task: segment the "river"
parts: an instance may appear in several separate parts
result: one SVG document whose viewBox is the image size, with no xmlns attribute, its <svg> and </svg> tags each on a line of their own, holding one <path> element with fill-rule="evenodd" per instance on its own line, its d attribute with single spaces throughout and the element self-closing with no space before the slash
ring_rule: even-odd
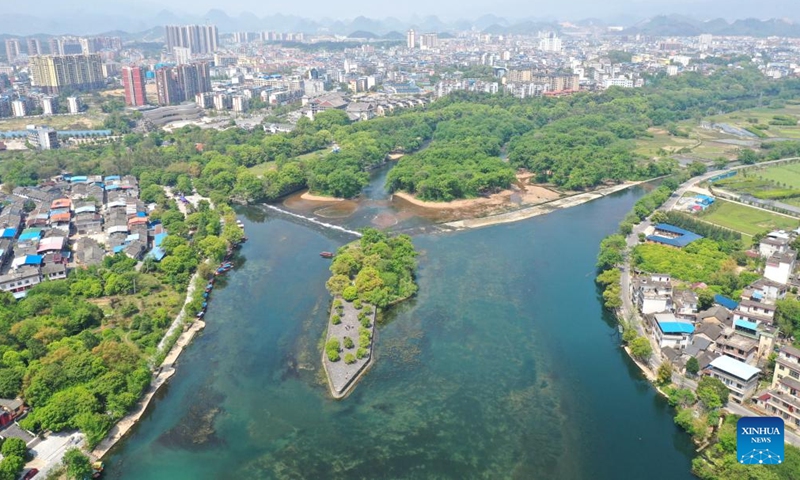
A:
<svg viewBox="0 0 800 480">
<path fill-rule="evenodd" d="M 318 257 L 318 251 L 335 249 L 352 238 L 252 206 L 241 213 L 250 240 L 242 250 L 243 263 L 216 289 L 206 317 L 208 326 L 180 358 L 178 371 L 128 438 L 107 459 L 107 479 L 364 478 L 671 479 L 689 479 L 693 444 L 672 422 L 673 410 L 660 398 L 620 348 L 614 320 L 603 312 L 594 277 L 594 262 L 600 239 L 611 232 L 643 191 L 637 188 L 569 209 L 517 223 L 455 233 L 419 233 L 413 239 L 419 250 L 419 296 L 391 310 L 380 322 L 375 365 L 347 400 L 330 400 L 321 372 L 319 343 L 324 331 L 329 300 L 324 288 L 329 262 Z M 408 218 L 384 203 L 380 172 L 368 192 L 366 205 L 338 224 L 356 228 L 383 214 L 401 219 L 395 228 L 429 232 L 421 218 Z"/>
</svg>

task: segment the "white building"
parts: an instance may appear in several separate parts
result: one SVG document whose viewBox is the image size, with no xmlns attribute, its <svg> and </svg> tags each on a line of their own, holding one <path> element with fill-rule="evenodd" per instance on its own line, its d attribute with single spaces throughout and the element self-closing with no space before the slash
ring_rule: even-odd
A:
<svg viewBox="0 0 800 480">
<path fill-rule="evenodd" d="M 23 117 L 27 115 L 27 108 L 25 102 L 19 100 L 15 100 L 11 102 L 12 106 L 12 112 L 14 117 Z"/>
<path fill-rule="evenodd" d="M 243 113 L 247 111 L 249 106 L 249 103 L 247 98 L 243 96 L 237 95 L 232 98 L 232 107 L 233 111 L 239 113 Z"/>
<path fill-rule="evenodd" d="M 58 108 L 57 103 L 57 97 L 50 96 L 46 96 L 41 98 L 42 111 L 44 115 L 54 115 L 57 111 Z"/>
<path fill-rule="evenodd" d="M 764 273 L 764 277 L 775 282 L 782 284 L 787 284 L 794 269 L 797 253 L 796 251 L 790 249 L 785 252 L 772 254 L 767 260 Z"/>
<path fill-rule="evenodd" d="M 663 312 L 667 312 L 672 310 L 672 296 L 673 292 L 669 275 L 663 274 L 654 274 L 644 277 L 637 277 L 632 284 L 632 290 L 631 295 L 634 302 L 637 306 L 642 314 L 647 314 Z"/>
<path fill-rule="evenodd" d="M 68 104 L 68 110 L 70 114 L 77 114 L 81 111 L 82 103 L 79 97 L 72 96 L 67 98 Z"/>
<path fill-rule="evenodd" d="M 417 43 L 417 39 L 415 31 L 411 28 L 407 33 L 407 47 L 408 49 L 412 49 L 416 48 Z"/>
<path fill-rule="evenodd" d="M 661 348 L 671 347 L 677 349 L 683 349 L 687 347 L 691 341 L 694 330 L 694 326 L 691 322 L 678 320 L 673 313 L 657 313 L 653 315 L 653 328 L 656 340 Z"/>
<path fill-rule="evenodd" d="M 175 46 L 177 47 L 173 47 L 173 55 L 177 64 L 182 65 L 190 63 L 191 59 L 192 59 L 191 48 L 187 47 L 181 47 Z"/>
<path fill-rule="evenodd" d="M 540 32 L 539 37 L 539 49 L 546 52 L 562 52 L 562 43 L 561 39 L 557 37 L 555 33 L 551 32 L 545 33 Z"/>
<path fill-rule="evenodd" d="M 789 248 L 790 238 L 788 233 L 783 231 L 774 231 L 769 233 L 759 241 L 759 253 L 761 257 L 768 258 L 775 253 L 785 253 Z"/>
<path fill-rule="evenodd" d="M 722 355 L 711 362 L 705 373 L 714 378 L 718 378 L 727 386 L 730 391 L 732 400 L 741 403 L 749 398 L 753 394 L 757 387 L 759 377 L 761 370 L 757 368 L 725 355 Z"/>
</svg>

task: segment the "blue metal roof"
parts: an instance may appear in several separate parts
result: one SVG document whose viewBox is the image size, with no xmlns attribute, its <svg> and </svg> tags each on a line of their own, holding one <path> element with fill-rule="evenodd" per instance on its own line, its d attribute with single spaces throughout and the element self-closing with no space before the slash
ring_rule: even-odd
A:
<svg viewBox="0 0 800 480">
<path fill-rule="evenodd" d="M 666 237 L 657 234 L 648 236 L 647 240 L 681 248 L 694 241 L 701 239 L 703 237 L 693 232 L 679 228 L 669 224 L 661 223 L 655 226 L 656 230 L 671 233 L 679 236 L 674 238 Z"/>
<path fill-rule="evenodd" d="M 157 261 L 159 261 L 163 259 L 163 258 L 166 254 L 164 250 L 160 247 L 155 247 L 149 252 L 147 256 L 153 258 Z"/>
<path fill-rule="evenodd" d="M 690 323 L 686 322 L 668 321 L 664 321 L 662 322 L 658 322 L 659 328 L 666 334 L 692 334 L 694 331 L 694 326 Z"/>
<path fill-rule="evenodd" d="M 166 233 L 159 233 L 161 234 L 156 234 L 154 237 L 154 242 L 153 242 L 155 246 L 161 246 L 161 245 L 166 237 L 167 239 L 168 234 Z"/>
<path fill-rule="evenodd" d="M 2 230 L 2 233 L 0 233 L 0 238 L 14 238 L 16 235 L 16 229 L 12 228 L 6 228 Z"/>
<path fill-rule="evenodd" d="M 42 256 L 38 255 L 26 255 L 24 258 L 23 264 L 26 265 L 40 265 L 42 262 Z"/>
<path fill-rule="evenodd" d="M 734 326 L 737 327 L 741 327 L 750 330 L 756 331 L 757 329 L 757 323 L 744 320 L 740 319 L 736 320 L 735 319 Z"/>
<path fill-rule="evenodd" d="M 731 299 L 720 294 L 716 294 L 714 297 L 714 302 L 728 309 L 733 310 L 738 307 L 738 302 Z"/>
</svg>

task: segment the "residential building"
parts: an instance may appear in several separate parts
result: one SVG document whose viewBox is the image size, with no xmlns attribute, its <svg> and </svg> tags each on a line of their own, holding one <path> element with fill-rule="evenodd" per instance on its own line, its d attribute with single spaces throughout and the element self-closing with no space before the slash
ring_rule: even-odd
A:
<svg viewBox="0 0 800 480">
<path fill-rule="evenodd" d="M 172 25 L 166 27 L 167 52 L 174 52 L 174 47 L 180 47 L 189 48 L 190 52 L 194 54 L 213 54 L 218 48 L 219 39 L 218 30 L 215 25 L 190 25 L 180 26 Z"/>
<path fill-rule="evenodd" d="M 420 40 L 420 50 L 429 50 L 438 48 L 439 42 L 438 35 L 435 33 L 429 33 L 421 35 Z"/>
<path fill-rule="evenodd" d="M 46 96 L 41 98 L 41 106 L 43 115 L 54 115 L 58 110 L 58 104 L 57 102 L 58 98 L 53 96 Z"/>
<path fill-rule="evenodd" d="M 156 81 L 158 96 L 159 105 L 177 104 L 187 100 L 194 100 L 197 94 L 211 91 L 210 69 L 207 63 L 202 62 L 172 67 L 164 67 L 156 70 Z"/>
<path fill-rule="evenodd" d="M 412 49 L 416 48 L 417 44 L 417 39 L 415 31 L 413 29 L 409 29 L 407 33 L 407 47 L 408 49 Z"/>
<path fill-rule="evenodd" d="M 39 267 L 31 266 L 22 266 L 4 275 L 0 275 L 0 290 L 12 293 L 16 298 L 20 298 L 24 297 L 26 291 L 41 282 L 41 276 Z"/>
<path fill-rule="evenodd" d="M 102 88 L 105 84 L 102 69 L 102 61 L 100 55 L 96 54 L 80 55 L 42 55 L 29 57 L 29 68 L 32 79 L 32 85 L 37 87 L 45 93 L 56 95 L 64 91 L 88 91 Z"/>
<path fill-rule="evenodd" d="M 12 63 L 20 56 L 21 52 L 19 39 L 14 38 L 10 38 L 5 40 L 5 47 L 7 62 Z"/>
<path fill-rule="evenodd" d="M 39 55 L 43 54 L 42 48 L 39 39 L 32 37 L 28 37 L 26 42 L 27 44 L 27 51 L 29 56 Z"/>
<path fill-rule="evenodd" d="M 124 87 L 125 95 L 126 105 L 131 106 L 142 106 L 147 104 L 145 84 L 145 73 L 143 67 L 133 66 L 135 67 L 127 66 L 122 68 L 122 82 Z"/>
<path fill-rule="evenodd" d="M 632 297 L 639 310 L 643 314 L 647 314 L 663 312 L 667 312 L 672 310 L 672 295 L 673 293 L 670 276 L 665 274 L 650 274 L 652 275 L 636 277 L 632 283 Z"/>
<path fill-rule="evenodd" d="M 81 109 L 83 105 L 80 97 L 72 96 L 67 97 L 68 107 L 68 112 L 71 114 L 75 114 L 80 113 Z"/>
<path fill-rule="evenodd" d="M 762 370 L 735 359 L 729 356 L 723 355 L 712 361 L 704 371 L 704 374 L 718 379 L 724 383 L 730 391 L 730 399 L 738 403 L 741 403 L 749 398 L 754 392 L 757 387 L 759 376 Z"/>
<path fill-rule="evenodd" d="M 797 254 L 794 250 L 789 249 L 781 253 L 773 253 L 767 260 L 764 272 L 764 277 L 777 283 L 786 285 L 789 281 L 789 279 L 794 270 Z"/>
<path fill-rule="evenodd" d="M 690 322 L 678 320 L 672 313 L 657 313 L 653 315 L 651 320 L 656 340 L 661 348 L 670 347 L 676 349 L 683 349 L 687 347 L 691 341 L 692 335 L 694 332 L 694 325 Z"/>
<path fill-rule="evenodd" d="M 769 393 L 758 397 L 758 403 L 766 412 L 783 418 L 786 424 L 796 429 L 800 427 L 800 349 L 790 346 L 782 346 L 776 359 L 772 382 Z"/>
<path fill-rule="evenodd" d="M 769 233 L 759 241 L 759 253 L 761 257 L 768 258 L 776 253 L 783 253 L 788 250 L 790 241 L 789 236 L 786 232 L 775 231 Z"/>
<path fill-rule="evenodd" d="M 232 107 L 233 111 L 239 113 L 243 113 L 247 111 L 249 106 L 249 103 L 247 98 L 241 95 L 236 95 L 232 97 Z"/>
<path fill-rule="evenodd" d="M 57 133 L 54 129 L 46 127 L 39 127 L 29 126 L 27 130 L 28 134 L 27 139 L 29 143 L 39 150 L 47 150 L 59 148 L 59 142 L 57 137 Z"/>
<path fill-rule="evenodd" d="M 173 55 L 177 64 L 180 65 L 186 64 L 190 62 L 192 57 L 192 53 L 190 47 L 181 47 L 175 46 L 177 47 L 173 47 Z"/>
<path fill-rule="evenodd" d="M 26 102 L 22 100 L 15 100 L 11 102 L 11 107 L 12 113 L 14 117 L 22 117 L 26 116 L 28 111 Z"/>
<path fill-rule="evenodd" d="M 698 298 L 696 293 L 690 290 L 674 291 L 673 293 L 672 302 L 675 315 L 680 319 L 694 321 L 698 312 Z"/>
<path fill-rule="evenodd" d="M 556 34 L 552 32 L 545 33 L 539 33 L 539 49 L 545 52 L 562 52 L 562 42 L 560 38 L 556 36 Z"/>
</svg>

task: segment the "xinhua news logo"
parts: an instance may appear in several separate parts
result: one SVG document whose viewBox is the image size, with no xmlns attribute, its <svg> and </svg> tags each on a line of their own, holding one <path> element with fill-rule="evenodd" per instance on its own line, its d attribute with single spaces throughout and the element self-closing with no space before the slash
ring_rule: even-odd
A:
<svg viewBox="0 0 800 480">
<path fill-rule="evenodd" d="M 784 421 L 778 417 L 743 417 L 738 420 L 737 427 L 737 457 L 740 464 L 754 465 L 761 464 L 781 464 L 784 457 Z"/>
</svg>

